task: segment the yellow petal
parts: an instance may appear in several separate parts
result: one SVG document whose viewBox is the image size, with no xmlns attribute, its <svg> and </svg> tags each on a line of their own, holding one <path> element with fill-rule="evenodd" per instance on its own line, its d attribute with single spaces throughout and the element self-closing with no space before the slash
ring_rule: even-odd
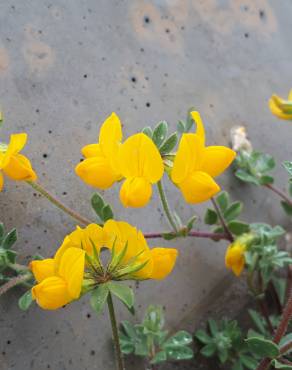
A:
<svg viewBox="0 0 292 370">
<path fill-rule="evenodd" d="M 55 276 L 53 277 L 49 277 L 44 280 L 40 283 L 36 285 L 32 288 L 32 295 L 33 299 L 35 299 L 37 303 L 41 308 L 49 310 L 53 310 L 61 307 L 72 301 L 72 297 L 69 295 L 66 282 L 60 277 Z"/>
<path fill-rule="evenodd" d="M 93 242 L 98 252 L 104 245 L 104 233 L 103 228 L 96 224 L 91 224 L 83 229 L 77 226 L 76 230 L 69 234 L 70 244 L 71 247 L 82 248 L 91 256 L 93 252 L 93 248 L 92 244 Z"/>
<path fill-rule="evenodd" d="M 237 243 L 235 241 L 235 244 L 232 244 L 227 248 L 225 256 L 225 264 L 227 268 L 232 269 L 232 270 L 236 276 L 240 275 L 245 265 L 245 257 L 244 259 L 245 246 Z"/>
<path fill-rule="evenodd" d="M 178 253 L 179 252 L 175 249 L 169 248 L 155 248 L 151 250 L 151 253 L 153 261 L 153 270 L 151 274 L 150 278 L 155 279 L 162 279 L 164 278 L 171 273 L 175 264 Z"/>
<path fill-rule="evenodd" d="M 7 165 L 3 168 L 4 173 L 11 179 L 21 181 L 19 180 L 28 181 L 34 181 L 38 178 L 36 174 L 32 168 L 30 161 L 23 155 L 19 154 L 15 154 L 11 156 L 9 161 Z"/>
<path fill-rule="evenodd" d="M 99 156 L 97 157 L 93 157 L 86 159 L 77 165 L 75 169 L 76 174 L 87 184 L 91 186 L 96 187 L 100 189 L 106 189 L 112 186 L 114 182 L 119 180 L 120 177 L 113 171 L 109 162 L 107 158 L 103 156 Z"/>
<path fill-rule="evenodd" d="M 101 147 L 103 153 L 108 159 L 114 171 L 119 173 L 118 160 L 118 153 L 120 145 L 122 138 L 122 126 L 119 117 L 113 112 L 105 121 L 102 125 L 100 130 L 99 139 L 99 143 Z"/>
<path fill-rule="evenodd" d="M 140 280 L 150 279 L 153 271 L 153 260 L 150 249 L 146 248 L 143 253 L 139 255 L 134 264 L 136 266 L 145 264 L 145 266 L 131 275 L 131 278 L 135 279 Z"/>
<path fill-rule="evenodd" d="M 27 134 L 25 133 L 22 133 L 18 134 L 12 134 L 10 138 L 10 142 L 8 146 L 8 150 L 7 151 L 11 154 L 16 154 L 20 152 L 24 147 L 27 141 Z"/>
<path fill-rule="evenodd" d="M 121 173 L 125 178 L 138 177 L 143 177 L 152 183 L 156 183 L 161 179 L 164 170 L 162 158 L 157 148 L 151 139 L 143 133 L 139 133 L 129 137 L 120 147 L 119 156 L 119 164 Z"/>
<path fill-rule="evenodd" d="M 55 275 L 55 266 L 54 259 L 46 259 L 42 260 L 37 260 L 31 261 L 29 266 L 37 282 L 39 283 L 45 279 L 49 277 L 51 277 Z"/>
<path fill-rule="evenodd" d="M 195 122 L 196 124 L 196 133 L 202 140 L 204 145 L 205 141 L 205 132 L 203 123 L 199 112 L 195 111 L 190 112 L 191 116 Z"/>
<path fill-rule="evenodd" d="M 196 171 L 190 175 L 182 182 L 178 184 L 178 186 L 182 192 L 185 200 L 187 203 L 194 204 L 206 201 L 220 191 L 220 187 L 218 185 L 211 176 L 204 172 Z"/>
<path fill-rule="evenodd" d="M 132 207 L 136 208 L 143 207 L 148 203 L 151 197 L 152 193 L 152 187 L 151 183 L 144 178 L 138 177 L 130 178 L 126 179 L 122 186 L 120 190 L 120 199 L 122 203 L 125 207 Z"/>
<path fill-rule="evenodd" d="M 227 147 L 221 146 L 209 146 L 204 149 L 203 156 L 202 164 L 200 170 L 209 174 L 210 176 L 215 177 L 221 174 L 224 170 L 228 168 L 236 156 L 236 152 L 231 149 Z"/>
<path fill-rule="evenodd" d="M 291 101 L 292 101 L 292 89 L 291 89 L 288 96 L 288 100 Z"/>
<path fill-rule="evenodd" d="M 99 156 L 103 156 L 101 149 L 99 144 L 90 144 L 82 148 L 82 153 L 85 158 L 87 158 Z"/>
<path fill-rule="evenodd" d="M 0 193 L 2 191 L 4 184 L 4 180 L 2 172 L 0 170 Z"/>
<path fill-rule="evenodd" d="M 292 120 L 292 113 L 284 113 L 275 102 L 273 98 L 273 96 L 269 101 L 269 105 L 270 109 L 273 114 L 281 119 L 288 120 Z"/>
<path fill-rule="evenodd" d="M 201 165 L 202 161 L 202 154 L 204 150 L 203 142 L 201 138 L 196 134 L 183 134 L 175 158 L 171 174 L 171 178 L 174 183 L 177 184 L 181 182 L 192 172 L 199 169 Z"/>
<path fill-rule="evenodd" d="M 80 296 L 81 288 L 83 280 L 84 273 L 85 259 L 85 251 L 79 248 L 68 248 L 64 253 L 61 259 L 58 272 L 60 276 L 66 281 L 67 285 L 68 292 L 72 298 L 76 299 Z"/>
</svg>

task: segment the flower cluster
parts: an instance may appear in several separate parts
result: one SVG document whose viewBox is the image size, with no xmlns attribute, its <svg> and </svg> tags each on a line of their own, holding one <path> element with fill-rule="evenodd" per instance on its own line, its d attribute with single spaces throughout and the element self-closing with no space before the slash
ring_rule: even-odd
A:
<svg viewBox="0 0 292 370">
<path fill-rule="evenodd" d="M 126 222 L 110 220 L 105 223 L 103 227 L 96 224 L 91 224 L 84 229 L 79 227 L 65 238 L 63 243 L 52 259 L 38 260 L 32 261 L 30 265 L 32 271 L 38 284 L 32 288 L 32 296 L 43 309 L 56 309 L 78 298 L 81 293 L 82 286 L 87 286 L 86 291 L 93 289 L 97 286 L 112 280 L 130 280 L 163 279 L 172 271 L 178 253 L 176 249 L 158 247 L 150 249 L 141 231 Z M 110 258 L 107 263 L 102 263 L 102 249 L 109 250 Z"/>
<path fill-rule="evenodd" d="M 13 180 L 18 180 L 33 181 L 37 178 L 36 174 L 32 168 L 31 164 L 27 157 L 19 153 L 24 147 L 26 143 L 27 139 L 27 134 L 23 133 L 11 135 L 10 142 L 7 146 L 7 144 L 0 143 L 0 192 L 3 188 L 4 182 L 3 173 Z"/>
</svg>

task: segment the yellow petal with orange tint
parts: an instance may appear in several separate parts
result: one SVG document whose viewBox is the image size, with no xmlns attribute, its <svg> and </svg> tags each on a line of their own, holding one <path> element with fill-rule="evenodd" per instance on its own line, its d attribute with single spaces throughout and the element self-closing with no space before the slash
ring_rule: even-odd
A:
<svg viewBox="0 0 292 370">
<path fill-rule="evenodd" d="M 46 259 L 42 260 L 37 260 L 31 261 L 29 266 L 37 282 L 39 283 L 45 279 L 49 277 L 51 277 L 55 275 L 55 264 L 54 259 Z"/>
<path fill-rule="evenodd" d="M 221 190 L 217 183 L 213 180 L 211 176 L 204 172 L 196 171 L 190 175 L 182 182 L 178 184 L 179 187 L 183 194 L 184 198 L 187 203 L 194 204 L 203 202 L 209 199 Z"/>
<path fill-rule="evenodd" d="M 120 190 L 120 199 L 122 203 L 125 207 L 132 207 L 137 208 L 146 206 L 150 199 L 152 194 L 152 186 L 149 181 L 142 177 L 135 177 L 133 178 L 129 178 L 125 180 Z"/>
<path fill-rule="evenodd" d="M 195 111 L 193 111 L 190 113 L 192 118 L 195 122 L 196 126 L 196 135 L 198 135 L 202 140 L 204 145 L 205 141 L 205 131 L 203 123 L 199 112 Z"/>
<path fill-rule="evenodd" d="M 103 156 L 100 145 L 98 144 L 90 144 L 85 146 L 84 146 L 81 151 L 84 157 L 87 158 L 101 156 Z"/>
<path fill-rule="evenodd" d="M 15 154 L 10 157 L 9 163 L 8 161 L 7 165 L 3 168 L 4 173 L 11 179 L 21 181 L 19 180 L 28 181 L 34 181 L 38 178 L 36 174 L 32 168 L 31 164 L 28 158 L 23 155 L 19 154 Z"/>
<path fill-rule="evenodd" d="M 2 172 L 0 170 L 0 191 L 2 191 L 4 184 L 4 180 Z"/>
<path fill-rule="evenodd" d="M 169 275 L 173 269 L 175 264 L 178 253 L 179 252 L 175 249 L 171 248 L 158 248 L 158 247 L 151 250 L 151 254 L 153 262 L 153 270 L 150 276 L 150 278 L 155 279 L 162 279 Z"/>
<path fill-rule="evenodd" d="M 204 149 L 203 154 L 203 158 L 200 170 L 209 174 L 210 176 L 215 177 L 219 175 L 227 169 L 233 161 L 236 155 L 236 152 L 229 148 L 224 146 L 209 146 Z"/>
</svg>

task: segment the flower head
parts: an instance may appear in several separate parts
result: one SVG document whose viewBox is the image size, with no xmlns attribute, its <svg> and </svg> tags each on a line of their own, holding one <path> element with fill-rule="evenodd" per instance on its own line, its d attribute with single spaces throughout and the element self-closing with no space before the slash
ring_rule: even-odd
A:
<svg viewBox="0 0 292 370">
<path fill-rule="evenodd" d="M 195 134 L 191 133 L 186 133 L 182 135 L 178 150 L 174 160 L 171 176 L 172 181 L 179 187 L 186 201 L 192 204 L 206 201 L 219 192 L 220 188 L 213 178 L 221 174 L 232 162 L 235 157 L 236 153 L 228 147 L 220 146 L 205 146 L 205 133 L 203 124 L 199 112 L 191 112 L 191 115 L 197 126 L 197 130 Z"/>
<path fill-rule="evenodd" d="M 106 189 L 112 186 L 117 181 L 121 179 L 121 177 L 118 165 L 118 154 L 119 148 L 122 138 L 122 130 L 121 123 L 118 116 L 114 113 L 112 113 L 101 126 L 99 137 L 99 143 L 95 144 L 90 144 L 82 148 L 82 153 L 86 159 L 77 165 L 75 169 L 77 175 L 87 184 L 102 189 Z"/>
<path fill-rule="evenodd" d="M 79 298 L 81 290 L 84 272 L 85 252 L 80 248 L 71 247 L 62 251 L 61 255 L 57 252 L 54 259 L 37 260 L 30 263 L 30 267 L 38 283 L 32 289 L 32 295 L 40 307 L 51 310 L 59 308 L 74 300 Z"/>
<path fill-rule="evenodd" d="M 288 96 L 288 100 L 285 100 L 274 94 L 270 99 L 269 102 L 269 106 L 272 113 L 276 116 L 281 119 L 288 120 L 292 120 L 292 90 L 291 90 Z"/>
<path fill-rule="evenodd" d="M 95 224 L 90 224 L 84 230 L 79 227 L 65 238 L 61 246 L 57 251 L 53 259 L 47 259 L 39 261 L 32 261 L 30 267 L 38 283 L 32 289 L 32 296 L 43 309 L 56 309 L 76 299 L 80 296 L 82 285 L 88 285 L 92 290 L 96 286 L 111 280 L 131 280 L 162 279 L 172 272 L 177 256 L 177 250 L 168 248 L 156 248 L 150 249 L 142 233 L 133 226 L 123 221 L 108 220 L 103 227 Z M 110 257 L 106 263 L 102 260 L 101 252 L 104 248 L 108 250 Z"/>
<path fill-rule="evenodd" d="M 246 245 L 241 243 L 240 241 L 234 241 L 236 242 L 232 244 L 227 248 L 225 256 L 225 264 L 228 269 L 231 269 L 236 276 L 240 276 L 241 273 L 244 268 L 245 264 L 245 259 L 244 254 L 246 250 Z"/>
<path fill-rule="evenodd" d="M 0 191 L 2 190 L 4 182 L 3 173 L 13 180 L 20 181 L 33 181 L 37 178 L 36 174 L 32 168 L 31 164 L 28 158 L 19 152 L 24 148 L 27 140 L 27 133 L 22 133 L 20 134 L 12 134 L 8 145 L 0 143 Z"/>
<path fill-rule="evenodd" d="M 163 175 L 164 168 L 161 156 L 157 148 L 151 139 L 143 133 L 139 133 L 128 138 L 121 146 L 119 153 L 119 165 L 122 176 L 126 178 L 120 190 L 120 200 L 125 207 L 144 207 L 149 201 L 152 194 L 152 185 L 158 182 Z"/>
</svg>

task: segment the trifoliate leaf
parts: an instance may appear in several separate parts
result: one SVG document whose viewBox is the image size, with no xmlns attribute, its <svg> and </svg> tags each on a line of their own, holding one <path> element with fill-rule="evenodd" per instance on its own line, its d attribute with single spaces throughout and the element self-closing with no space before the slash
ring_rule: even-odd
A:
<svg viewBox="0 0 292 370">
<path fill-rule="evenodd" d="M 102 311 L 105 304 L 107 300 L 109 292 L 109 288 L 108 283 L 104 283 L 104 284 L 97 285 L 99 286 L 93 290 L 91 294 L 90 301 L 91 306 L 95 311 L 98 314 Z"/>
<path fill-rule="evenodd" d="M 216 212 L 216 211 L 212 210 L 214 209 L 209 209 L 209 207 L 206 211 L 204 218 L 204 222 L 209 225 L 213 225 L 216 224 L 217 220 L 218 220 L 218 216 Z"/>
<path fill-rule="evenodd" d="M 235 176 L 238 178 L 242 181 L 250 183 L 257 185 L 260 185 L 258 178 L 250 174 L 245 170 L 241 169 L 238 169 L 237 171 L 236 169 Z"/>
<path fill-rule="evenodd" d="M 243 206 L 241 202 L 235 202 L 231 204 L 223 214 L 224 218 L 227 222 L 231 221 L 235 219 L 239 216 L 242 211 Z"/>
<path fill-rule="evenodd" d="M 133 307 L 134 303 L 134 294 L 132 289 L 127 286 L 120 283 L 110 282 L 108 285 L 110 292 L 118 298 L 130 309 Z"/>
</svg>

